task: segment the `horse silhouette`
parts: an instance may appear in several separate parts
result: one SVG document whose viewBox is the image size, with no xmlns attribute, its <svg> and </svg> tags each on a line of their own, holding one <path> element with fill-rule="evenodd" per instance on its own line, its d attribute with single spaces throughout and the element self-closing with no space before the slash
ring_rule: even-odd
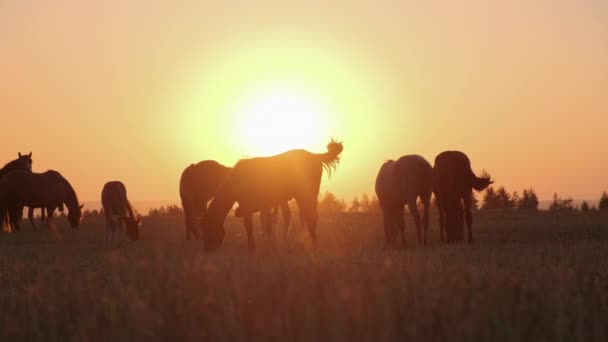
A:
<svg viewBox="0 0 608 342">
<path fill-rule="evenodd" d="M 68 209 L 68 213 L 67 218 L 73 228 L 78 228 L 82 215 L 81 210 L 83 205 L 79 205 L 75 191 L 70 184 L 59 172 L 52 170 L 47 171 L 43 173 L 32 173 L 28 171 L 18 170 L 14 170 L 4 175 L 0 180 L 0 222 L 6 224 L 8 220 L 14 230 L 20 230 L 20 222 L 23 206 L 51 208 L 65 204 Z"/>
<path fill-rule="evenodd" d="M 185 218 L 186 232 L 186 240 L 190 240 L 192 234 L 196 238 L 200 237 L 200 232 L 198 228 L 199 221 L 207 210 L 207 204 L 215 195 L 220 184 L 223 183 L 232 169 L 212 160 L 206 160 L 186 167 L 182 173 L 179 186 L 180 196 Z"/>
<path fill-rule="evenodd" d="M 463 153 L 458 151 L 445 151 L 438 155 L 435 160 L 435 164 L 433 170 L 433 189 L 436 199 L 439 215 L 440 232 L 441 240 L 449 243 L 454 242 L 462 241 L 464 233 L 463 206 L 468 232 L 468 242 L 473 243 L 472 228 L 472 189 L 479 191 L 483 190 L 493 183 L 489 175 L 485 174 L 478 178 L 472 171 L 469 158 Z"/>
<path fill-rule="evenodd" d="M 7 173 L 11 171 L 18 170 L 22 170 L 31 172 L 33 163 L 32 158 L 32 151 L 28 154 L 22 154 L 18 151 L 18 158 L 8 163 L 2 168 L 0 170 L 0 179 Z M 20 216 L 22 218 L 22 211 Z"/>
<path fill-rule="evenodd" d="M 101 200 L 105 215 L 106 223 L 106 242 L 111 244 L 110 235 L 113 241 L 117 225 L 118 227 L 119 239 L 122 234 L 122 225 L 125 224 L 127 236 L 133 240 L 139 240 L 141 219 L 136 218 L 132 207 L 127 197 L 127 191 L 125 185 L 119 181 L 110 181 L 105 184 L 102 190 L 101 196 Z"/>
<path fill-rule="evenodd" d="M 233 169 L 212 160 L 205 160 L 196 164 L 192 164 L 183 170 L 180 180 L 180 196 L 185 219 L 186 231 L 186 240 L 190 240 L 191 235 L 200 239 L 200 232 L 198 228 L 200 221 L 207 210 L 208 203 L 216 194 L 218 189 Z M 276 221 L 277 207 L 272 214 L 269 209 L 262 212 L 262 220 L 267 228 L 267 231 L 270 235 L 272 227 Z M 285 202 L 281 207 L 286 225 L 289 226 L 290 220 L 289 208 Z M 239 209 L 235 213 L 237 217 L 241 217 Z"/>
<path fill-rule="evenodd" d="M 248 246 L 251 253 L 255 252 L 255 245 L 252 232 L 252 214 L 259 211 L 263 211 L 286 202 L 292 199 L 296 200 L 302 217 L 307 224 L 310 237 L 314 245 L 316 241 L 317 209 L 317 201 L 322 174 L 324 169 L 330 173 L 337 165 L 339 161 L 339 155 L 343 149 L 343 145 L 332 140 L 327 146 L 327 152 L 319 154 L 312 153 L 305 150 L 293 150 L 277 155 L 269 157 L 262 157 L 240 160 L 235 166 L 214 197 L 206 214 L 203 218 L 204 244 L 206 250 L 213 250 L 221 246 L 225 235 L 224 224 L 225 218 L 236 201 L 239 205 L 239 215 L 244 218 L 248 241 Z"/>
<path fill-rule="evenodd" d="M 11 171 L 18 170 L 32 171 L 32 163 L 33 165 L 32 157 L 32 153 L 26 154 L 22 154 L 18 151 L 18 158 L 7 163 L 4 167 L 0 169 L 0 179 L 7 173 Z"/>
<path fill-rule="evenodd" d="M 402 245 L 405 245 L 405 233 L 404 206 L 407 205 L 415 223 L 417 231 L 418 243 L 426 244 L 429 219 L 430 200 L 432 192 L 432 167 L 429 162 L 419 155 L 406 155 L 396 161 L 390 160 L 382 165 L 376 178 L 375 189 L 383 214 L 383 222 L 387 247 L 393 243 L 395 236 L 395 226 L 400 229 Z M 417 206 L 417 198 L 420 198 L 423 205 L 422 223 Z"/>
</svg>

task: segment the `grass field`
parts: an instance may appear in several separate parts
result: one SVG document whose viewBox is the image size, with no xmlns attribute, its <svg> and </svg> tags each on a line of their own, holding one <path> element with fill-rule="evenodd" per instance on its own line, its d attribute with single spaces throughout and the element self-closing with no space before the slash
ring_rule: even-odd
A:
<svg viewBox="0 0 608 342">
<path fill-rule="evenodd" d="M 608 216 L 604 213 L 565 213 L 477 212 L 474 230 L 475 244 L 450 246 L 439 245 L 436 218 L 432 219 L 429 247 L 423 248 L 415 244 L 413 223 L 407 220 L 408 246 L 403 250 L 384 250 L 380 218 L 372 215 L 350 214 L 321 218 L 318 230 L 320 241 L 317 251 L 308 248 L 305 230 L 296 223 L 288 245 L 278 238 L 275 242 L 262 236 L 259 227 L 256 232 L 258 251 L 255 256 L 248 256 L 244 229 L 240 221 L 230 218 L 227 225 L 227 238 L 220 251 L 212 255 L 204 254 L 200 241 L 184 241 L 184 228 L 180 217 L 145 219 L 141 241 L 108 248 L 104 242 L 103 219 L 90 219 L 78 230 L 71 230 L 57 217 L 57 230 L 33 232 L 26 222 L 20 234 L 0 233 L 0 341 L 109 341 L 152 340 L 175 341 L 249 340 L 272 341 L 355 340 L 470 341 L 608 341 Z"/>
</svg>

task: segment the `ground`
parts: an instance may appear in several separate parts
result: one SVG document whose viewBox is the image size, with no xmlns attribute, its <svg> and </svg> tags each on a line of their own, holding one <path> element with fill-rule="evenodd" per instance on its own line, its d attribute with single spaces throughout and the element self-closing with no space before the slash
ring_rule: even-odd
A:
<svg viewBox="0 0 608 342">
<path fill-rule="evenodd" d="M 242 223 L 231 217 L 228 222 L 226 242 L 216 254 L 203 253 L 201 241 L 184 241 L 185 231 L 182 217 L 145 218 L 143 223 L 141 240 L 110 247 L 105 244 L 103 219 L 88 219 L 79 230 L 72 230 L 58 217 L 54 231 L 32 231 L 27 222 L 19 233 L 0 233 L 0 335 L 2 340 L 55 341 L 120 341 L 143 340 L 183 341 L 242 340 L 279 341 L 343 340 L 486 341 L 604 341 L 608 339 L 608 216 L 604 213 L 529 213 L 496 211 L 475 213 L 475 243 L 450 246 L 439 244 L 436 216 L 432 218 L 429 247 L 416 244 L 412 220 L 407 221 L 407 246 L 403 249 L 384 250 L 380 216 L 361 214 L 345 214 L 320 217 L 318 249 L 309 248 L 305 231 L 296 223 L 288 244 L 278 237 L 274 242 L 264 237 L 256 220 L 257 255 L 249 256 Z"/>
</svg>

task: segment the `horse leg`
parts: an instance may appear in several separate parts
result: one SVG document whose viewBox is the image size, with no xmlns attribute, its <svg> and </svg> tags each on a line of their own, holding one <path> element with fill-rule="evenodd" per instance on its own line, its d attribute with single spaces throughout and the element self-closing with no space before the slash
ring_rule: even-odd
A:
<svg viewBox="0 0 608 342">
<path fill-rule="evenodd" d="M 30 207 L 28 209 L 28 218 L 32 226 L 34 231 L 37 229 L 34 220 L 34 208 Z"/>
<path fill-rule="evenodd" d="M 111 239 L 110 233 L 112 233 L 112 237 L 113 237 L 113 233 L 115 228 L 112 216 L 109 212 L 108 210 L 104 210 L 105 214 L 106 224 L 106 242 L 107 244 L 111 244 L 110 237 Z"/>
<path fill-rule="evenodd" d="M 423 205 L 423 214 L 422 218 L 423 234 L 423 245 L 427 245 L 427 234 L 429 226 L 429 219 L 430 197 L 430 193 L 426 196 L 421 197 L 421 198 Z"/>
<path fill-rule="evenodd" d="M 252 214 L 248 214 L 244 216 L 244 221 L 247 235 L 249 251 L 250 255 L 255 253 L 255 245 L 253 233 L 253 229 Z"/>
<path fill-rule="evenodd" d="M 308 226 L 309 236 L 314 247 L 316 247 L 317 236 L 316 235 L 316 230 L 318 217 L 317 208 L 317 203 L 316 196 L 312 198 L 304 199 L 296 199 L 299 208 L 302 216 L 306 222 L 307 226 Z"/>
<path fill-rule="evenodd" d="M 394 221 L 396 224 L 398 229 L 397 233 L 400 233 L 401 237 L 401 243 L 403 248 L 405 248 L 405 225 L 404 210 L 404 206 L 402 206 L 394 212 Z"/>
<path fill-rule="evenodd" d="M 416 200 L 415 198 L 413 199 L 408 200 L 408 208 L 414 220 L 417 232 L 417 236 L 418 244 L 422 244 L 422 225 L 421 220 L 417 206 Z"/>
<path fill-rule="evenodd" d="M 285 238 L 287 238 L 290 230 L 291 217 L 291 213 L 289 207 L 288 202 L 283 202 L 280 206 L 281 211 L 283 215 L 284 224 L 285 226 L 284 230 L 284 234 Z"/>
<path fill-rule="evenodd" d="M 383 214 L 383 224 L 385 235 L 385 248 L 386 248 L 390 247 L 392 239 L 392 216 L 390 210 L 387 208 L 382 208 Z"/>
<path fill-rule="evenodd" d="M 260 216 L 261 214 L 261 220 L 264 227 L 267 235 L 268 237 L 272 237 L 274 236 L 273 227 L 272 212 L 272 208 L 268 209 L 266 209 L 261 211 Z"/>
<path fill-rule="evenodd" d="M 49 211 L 50 213 L 50 209 L 42 206 L 40 215 L 41 225 L 41 230 L 44 229 L 45 224 L 46 212 Z"/>
<path fill-rule="evenodd" d="M 445 214 L 442 207 L 443 207 L 438 197 L 436 195 L 436 204 L 438 211 L 439 224 L 440 234 L 440 241 L 442 242 L 446 242 L 446 238 L 445 223 Z"/>
<path fill-rule="evenodd" d="M 464 206 L 465 215 L 466 219 L 466 223 L 468 232 L 468 243 L 472 243 L 473 242 L 472 229 L 472 196 L 470 193 L 468 196 L 464 196 L 463 200 Z"/>
</svg>

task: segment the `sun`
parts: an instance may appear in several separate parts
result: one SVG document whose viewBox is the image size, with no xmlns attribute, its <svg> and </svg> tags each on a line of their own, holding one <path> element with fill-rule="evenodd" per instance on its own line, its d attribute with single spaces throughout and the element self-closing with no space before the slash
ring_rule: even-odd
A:
<svg viewBox="0 0 608 342">
<path fill-rule="evenodd" d="M 240 140 L 246 148 L 245 153 L 252 156 L 261 156 L 277 154 L 292 149 L 303 149 L 315 147 L 322 140 L 321 136 L 325 130 L 322 123 L 325 118 L 329 117 L 328 108 L 308 90 L 286 85 L 259 88 L 249 96 L 245 97 L 240 103 L 234 116 L 237 121 L 236 138 Z"/>
</svg>

